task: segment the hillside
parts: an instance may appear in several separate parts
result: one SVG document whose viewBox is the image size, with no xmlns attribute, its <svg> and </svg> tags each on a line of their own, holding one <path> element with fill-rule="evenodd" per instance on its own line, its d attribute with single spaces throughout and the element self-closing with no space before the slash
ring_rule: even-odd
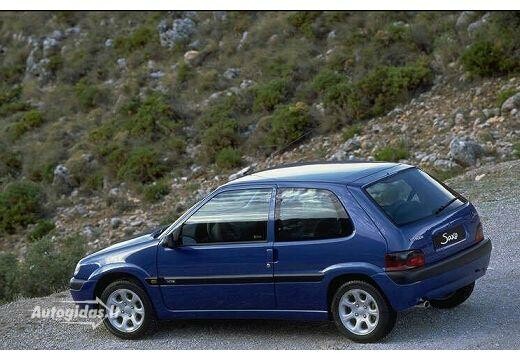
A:
<svg viewBox="0 0 520 360">
<path fill-rule="evenodd" d="M 79 256 L 172 220 L 190 204 L 230 177 L 282 163 L 299 161 L 365 159 L 415 163 L 444 179 L 466 170 L 520 157 L 520 17 L 519 13 L 448 12 L 2 12 L 0 18 L 0 302 L 21 294 L 28 296 L 44 295 L 64 286 Z"/>
</svg>

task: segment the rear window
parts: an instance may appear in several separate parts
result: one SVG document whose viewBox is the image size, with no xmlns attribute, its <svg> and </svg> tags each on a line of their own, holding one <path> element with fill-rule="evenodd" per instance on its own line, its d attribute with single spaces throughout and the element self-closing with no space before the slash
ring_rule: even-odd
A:
<svg viewBox="0 0 520 360">
<path fill-rule="evenodd" d="M 413 168 L 381 180 L 367 187 L 366 190 L 372 199 L 377 203 L 396 225 L 402 225 L 420 220 L 432 215 L 451 210 L 463 204 L 464 200 L 457 194 L 438 182 L 430 176 L 419 169 Z"/>
</svg>

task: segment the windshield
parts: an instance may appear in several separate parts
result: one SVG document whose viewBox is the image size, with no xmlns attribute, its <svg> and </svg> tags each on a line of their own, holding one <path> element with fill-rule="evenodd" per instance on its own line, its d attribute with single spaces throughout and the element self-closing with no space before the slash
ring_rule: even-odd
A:
<svg viewBox="0 0 520 360">
<path fill-rule="evenodd" d="M 461 205 L 464 201 L 456 194 L 419 169 L 413 168 L 381 180 L 367 187 L 366 191 L 392 220 L 398 226 L 417 221 L 426 217 L 448 211 Z"/>
</svg>

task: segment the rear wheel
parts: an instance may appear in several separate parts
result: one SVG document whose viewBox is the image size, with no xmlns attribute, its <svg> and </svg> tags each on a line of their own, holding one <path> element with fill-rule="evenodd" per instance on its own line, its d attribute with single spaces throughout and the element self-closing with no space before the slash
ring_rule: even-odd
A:
<svg viewBox="0 0 520 360">
<path fill-rule="evenodd" d="M 464 287 L 459 289 L 445 297 L 441 299 L 430 299 L 430 303 L 432 307 L 443 309 L 453 308 L 463 303 L 469 298 L 472 293 L 474 288 L 475 282 L 474 282 Z"/>
<path fill-rule="evenodd" d="M 106 305 L 108 314 L 103 321 L 108 330 L 117 336 L 124 339 L 137 339 L 156 329 L 156 318 L 151 304 L 146 293 L 140 286 L 129 280 L 119 280 L 108 285 L 104 290 L 101 296 L 101 301 Z"/>
<path fill-rule="evenodd" d="M 393 329 L 396 319 L 396 313 L 377 289 L 370 284 L 362 281 L 349 281 L 343 285 L 337 290 L 332 302 L 332 312 L 334 320 L 340 332 L 353 341 L 365 343 L 378 341 L 383 338 Z"/>
</svg>

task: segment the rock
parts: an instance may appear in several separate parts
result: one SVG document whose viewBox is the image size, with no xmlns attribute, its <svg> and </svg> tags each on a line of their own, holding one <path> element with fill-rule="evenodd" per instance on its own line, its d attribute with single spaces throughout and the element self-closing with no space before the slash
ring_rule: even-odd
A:
<svg viewBox="0 0 520 360">
<path fill-rule="evenodd" d="M 121 58 L 117 59 L 117 64 L 120 70 L 125 70 L 127 67 L 127 62 L 125 58 Z"/>
<path fill-rule="evenodd" d="M 498 108 L 492 108 L 488 109 L 483 109 L 482 112 L 485 118 L 487 119 L 500 115 L 500 109 Z"/>
<path fill-rule="evenodd" d="M 344 150 L 340 148 L 332 155 L 327 159 L 330 161 L 343 161 L 347 159 L 347 154 Z"/>
<path fill-rule="evenodd" d="M 94 229 L 91 225 L 86 225 L 80 233 L 88 239 L 92 239 L 95 235 L 96 233 Z"/>
<path fill-rule="evenodd" d="M 249 32 L 246 31 L 244 32 L 243 32 L 242 36 L 237 46 L 237 50 L 241 50 L 244 46 L 247 41 Z"/>
<path fill-rule="evenodd" d="M 483 155 L 483 148 L 477 143 L 473 140 L 468 138 L 465 139 L 456 137 L 450 142 L 450 155 L 455 161 L 463 166 L 475 166 L 477 163 L 477 159 Z"/>
<path fill-rule="evenodd" d="M 255 83 L 254 81 L 249 79 L 246 79 L 242 81 L 240 85 L 240 89 L 246 89 L 251 87 L 255 85 Z"/>
<path fill-rule="evenodd" d="M 330 40 L 328 41 L 335 39 L 337 36 L 336 30 L 333 30 L 329 32 L 327 36 L 327 40 Z"/>
<path fill-rule="evenodd" d="M 239 77 L 240 75 L 240 69 L 236 68 L 229 68 L 223 73 L 223 77 L 229 80 L 231 80 Z"/>
<path fill-rule="evenodd" d="M 460 168 L 460 165 L 450 160 L 440 159 L 438 159 L 433 162 L 434 167 L 445 170 L 448 170 L 456 168 Z"/>
<path fill-rule="evenodd" d="M 457 30 L 461 31 L 462 30 L 467 29 L 467 27 L 475 17 L 476 13 L 475 11 L 462 11 L 458 18 L 457 17 L 456 25 L 455 25 Z"/>
<path fill-rule="evenodd" d="M 157 27 L 159 34 L 160 42 L 163 47 L 167 47 L 172 48 L 177 44 L 185 42 L 190 39 L 192 35 L 196 32 L 196 25 L 194 21 L 187 17 L 186 18 L 178 19 L 173 20 L 171 28 L 166 20 L 162 20 Z"/>
<path fill-rule="evenodd" d="M 110 224 L 113 229 L 119 228 L 118 227 L 122 224 L 122 220 L 120 218 L 116 217 L 112 218 L 111 217 Z"/>
<path fill-rule="evenodd" d="M 482 18 L 468 25 L 467 30 L 469 36 L 471 37 L 475 37 L 476 33 L 487 23 L 491 14 L 490 13 L 486 13 Z"/>
<path fill-rule="evenodd" d="M 115 197 L 119 196 L 121 192 L 120 193 L 120 189 L 116 187 L 117 188 L 114 188 L 110 189 L 108 193 L 110 197 Z"/>
<path fill-rule="evenodd" d="M 237 179 L 246 175 L 252 172 L 256 166 L 255 164 L 252 164 L 229 176 L 228 179 L 230 181 Z"/>
<path fill-rule="evenodd" d="M 81 32 L 81 28 L 78 26 L 73 26 L 75 27 L 70 27 L 65 30 L 65 34 L 68 35 L 72 35 L 79 34 Z"/>
<path fill-rule="evenodd" d="M 517 109 L 520 108 L 520 92 L 519 92 L 514 95 L 510 97 L 505 101 L 504 102 L 501 107 L 501 113 L 504 115 L 510 113 L 513 109 Z"/>
<path fill-rule="evenodd" d="M 187 51 L 184 55 L 184 61 L 190 65 L 195 65 L 198 63 L 198 59 L 200 54 L 200 52 L 195 50 L 189 50 L 191 51 Z"/>
<path fill-rule="evenodd" d="M 484 178 L 486 174 L 480 174 L 475 177 L 475 181 L 479 181 L 483 178 Z"/>
<path fill-rule="evenodd" d="M 112 47 L 113 45 L 113 40 L 109 38 L 108 40 L 107 38 L 104 44 L 104 46 L 108 48 L 108 47 Z"/>
<path fill-rule="evenodd" d="M 70 175 L 69 170 L 65 166 L 60 164 L 54 170 L 53 186 L 58 193 L 67 195 L 70 194 L 74 187 L 74 185 Z"/>
<path fill-rule="evenodd" d="M 159 79 L 165 76 L 165 73 L 159 70 L 158 71 L 154 71 L 149 74 L 149 76 L 153 79 Z"/>
<path fill-rule="evenodd" d="M 130 226 L 134 227 L 138 227 L 142 225 L 143 224 L 143 220 L 139 219 L 135 220 L 130 223 Z"/>
</svg>

